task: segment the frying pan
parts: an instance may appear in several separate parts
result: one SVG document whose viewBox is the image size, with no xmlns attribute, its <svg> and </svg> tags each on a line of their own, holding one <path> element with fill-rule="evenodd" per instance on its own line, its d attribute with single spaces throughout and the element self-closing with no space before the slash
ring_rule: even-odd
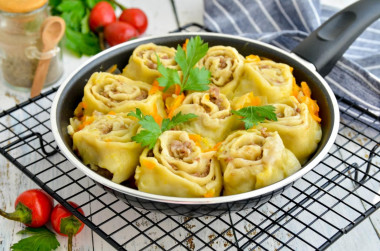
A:
<svg viewBox="0 0 380 251">
<path fill-rule="evenodd" d="M 348 47 L 363 30 L 380 16 L 380 0 L 362 0 L 348 7 L 335 15 L 331 18 L 302 42 L 290 53 L 273 46 L 254 40 L 228 35 L 212 33 L 175 33 L 133 40 L 111 48 L 100 53 L 90 59 L 69 76 L 61 85 L 54 99 L 51 110 L 51 121 L 53 134 L 60 149 L 70 162 L 107 191 L 113 194 L 130 205 L 152 211 L 158 211 L 168 215 L 186 215 L 190 216 L 213 215 L 218 215 L 231 211 L 241 210 L 259 205 L 267 201 L 276 195 L 281 193 L 318 164 L 328 152 L 335 140 L 339 125 L 339 110 L 337 101 L 331 89 L 323 78 L 330 70 Z M 72 150 L 72 141 L 67 132 L 67 127 L 77 105 L 82 100 L 84 87 L 93 72 L 103 71 L 115 64 L 123 68 L 127 63 L 134 49 L 139 45 L 151 42 L 160 45 L 175 47 L 194 35 L 199 35 L 209 46 L 220 45 L 235 47 L 243 56 L 254 54 L 287 64 L 294 68 L 293 74 L 298 81 L 306 81 L 312 90 L 313 99 L 316 99 L 320 107 L 321 124 L 323 135 L 316 151 L 298 172 L 276 183 L 260 189 L 236 195 L 207 198 L 185 198 L 156 195 L 143 192 L 123 185 L 117 184 L 93 171 L 82 163 Z"/>
</svg>

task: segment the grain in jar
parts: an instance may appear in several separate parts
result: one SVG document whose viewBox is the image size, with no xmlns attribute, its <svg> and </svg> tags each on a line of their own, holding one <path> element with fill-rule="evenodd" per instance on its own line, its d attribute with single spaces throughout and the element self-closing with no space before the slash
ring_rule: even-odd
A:
<svg viewBox="0 0 380 251">
<path fill-rule="evenodd" d="M 39 59 L 44 59 L 51 58 L 51 61 L 44 85 L 45 87 L 57 81 L 62 74 L 63 70 L 62 59 L 62 54 L 59 46 L 53 50 L 46 53 L 41 53 L 42 45 L 40 35 L 40 29 L 43 22 L 49 15 L 47 0 L 14 0 L 10 1 L 0 1 L 0 58 L 1 82 L 13 88 L 21 90 L 28 90 L 31 88 Z"/>
</svg>

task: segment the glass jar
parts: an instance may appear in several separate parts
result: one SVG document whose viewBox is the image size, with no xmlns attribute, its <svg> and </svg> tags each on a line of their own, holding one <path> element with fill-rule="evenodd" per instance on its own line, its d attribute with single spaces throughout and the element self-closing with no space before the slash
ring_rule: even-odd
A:
<svg viewBox="0 0 380 251">
<path fill-rule="evenodd" d="M 18 13 L 19 12 L 12 12 L 0 11 L 0 66 L 2 82 L 13 88 L 20 90 L 30 90 L 39 60 L 51 58 L 49 67 L 44 86 L 45 87 L 52 84 L 57 81 L 63 72 L 62 53 L 59 46 L 51 51 L 45 53 L 41 53 L 42 48 L 41 35 L 40 29 L 43 22 L 49 15 L 49 10 L 46 2 L 43 6 L 31 11 Z"/>
</svg>

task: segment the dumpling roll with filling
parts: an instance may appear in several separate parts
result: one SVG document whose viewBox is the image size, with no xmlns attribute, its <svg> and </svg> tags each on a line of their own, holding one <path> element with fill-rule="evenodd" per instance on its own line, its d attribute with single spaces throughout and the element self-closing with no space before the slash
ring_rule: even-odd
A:
<svg viewBox="0 0 380 251">
<path fill-rule="evenodd" d="M 232 195 L 247 192 L 267 186 L 281 180 L 299 170 L 301 166 L 298 160 L 290 150 L 286 149 L 280 137 L 277 132 L 266 132 L 263 130 L 249 129 L 236 131 L 228 136 L 219 149 L 217 155 L 222 167 L 223 175 L 224 195 Z"/>
<path fill-rule="evenodd" d="M 144 82 L 132 80 L 121 75 L 116 75 L 104 72 L 97 72 L 92 74 L 92 75 L 84 89 L 83 106 L 84 104 L 84 115 L 91 115 L 95 111 L 106 113 L 112 111 L 117 113 L 120 112 L 125 112 L 134 111 L 137 107 L 145 114 L 150 114 L 155 110 L 160 116 L 164 117 L 166 113 L 164 109 L 161 92 L 157 92 L 153 94 L 149 94 L 149 91 L 152 86 Z"/>
<path fill-rule="evenodd" d="M 265 96 L 268 98 L 268 102 L 271 103 L 277 102 L 282 99 L 288 97 L 292 95 L 293 81 L 292 69 L 289 65 L 281 63 L 277 63 L 273 61 L 269 60 L 258 60 L 256 61 L 247 61 L 244 65 L 243 69 L 243 73 L 237 86 L 234 92 L 234 96 L 241 96 L 247 93 L 252 92 L 257 96 Z"/>
<path fill-rule="evenodd" d="M 244 58 L 235 48 L 227 46 L 214 46 L 209 48 L 206 55 L 195 65 L 200 68 L 204 67 L 211 72 L 211 84 L 219 88 L 220 88 L 220 92 L 227 96 L 228 98 L 232 97 L 233 90 L 234 90 L 238 82 L 240 76 L 242 72 L 243 62 L 244 64 Z"/>
<path fill-rule="evenodd" d="M 161 73 L 157 69 L 157 56 L 159 57 L 160 61 L 165 67 L 173 69 L 179 70 L 179 67 L 174 58 L 175 58 L 176 50 L 172 48 L 164 46 L 160 46 L 152 43 L 149 43 L 138 46 L 133 52 L 126 67 L 123 70 L 122 75 L 123 75 L 134 80 L 137 80 L 152 84 L 154 80 L 161 76 Z"/>
<path fill-rule="evenodd" d="M 116 183 L 120 183 L 128 179 L 133 175 L 139 159 L 140 154 L 143 150 L 140 144 L 132 141 L 132 138 L 137 132 L 139 125 L 137 121 L 128 117 L 126 114 L 119 113 L 112 115 L 96 114 L 91 118 L 86 118 L 92 120 L 92 123 L 89 123 L 82 129 L 73 133 L 73 149 L 78 152 L 80 157 L 85 165 L 89 165 L 94 170 L 105 169 L 112 174 L 112 181 Z"/>
<path fill-rule="evenodd" d="M 215 155 L 217 151 L 211 151 L 203 152 L 200 146 L 195 143 L 187 132 L 183 131 L 165 131 L 158 139 L 153 149 L 146 148 L 141 155 L 140 160 L 140 165 L 136 168 L 135 179 L 138 190 L 145 192 L 162 195 L 178 197 L 212 197 L 219 196 L 222 188 L 222 176 L 219 162 Z"/>
<path fill-rule="evenodd" d="M 182 104 L 173 112 L 176 114 L 180 112 L 183 114 L 193 113 L 199 117 L 179 125 L 180 129 L 207 137 L 211 139 L 215 142 L 220 142 L 232 131 L 241 127 L 242 125 L 236 116 L 231 113 L 231 106 L 230 102 L 226 96 L 219 92 L 219 88 L 212 86 L 208 92 L 197 92 L 187 95 Z"/>
<path fill-rule="evenodd" d="M 322 136 L 322 132 L 320 124 L 314 120 L 310 113 L 306 104 L 304 103 L 299 103 L 295 97 L 291 96 L 280 103 L 274 104 L 277 121 L 267 121 L 259 124 L 259 128 L 267 128 L 267 130 L 272 132 L 277 131 L 282 139 L 286 148 L 292 151 L 301 163 L 304 164 L 312 153 L 315 151 Z"/>
</svg>

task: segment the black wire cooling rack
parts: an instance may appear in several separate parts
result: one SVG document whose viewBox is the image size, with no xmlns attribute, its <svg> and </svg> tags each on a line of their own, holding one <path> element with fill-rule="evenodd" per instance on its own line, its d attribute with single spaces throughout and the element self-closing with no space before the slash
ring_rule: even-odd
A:
<svg viewBox="0 0 380 251">
<path fill-rule="evenodd" d="M 192 218 L 181 216 L 169 216 L 132 207 L 122 202 L 112 195 L 106 192 L 68 162 L 56 146 L 50 127 L 50 120 L 49 116 L 52 100 L 57 89 L 53 89 L 1 113 L 0 114 L 0 151 L 5 157 L 55 199 L 71 211 L 95 232 L 118 250 L 222 250 L 254 250 L 295 249 L 302 246 L 304 250 L 325 249 L 336 240 L 356 226 L 380 207 L 380 196 L 377 192 L 380 188 L 380 156 L 379 152 L 380 132 L 380 121 L 379 117 L 349 101 L 338 97 L 341 115 L 339 134 L 333 147 L 322 162 L 282 194 L 259 207 L 231 213 L 217 217 L 206 217 Z M 86 216 L 80 215 L 67 201 L 75 201 L 86 212 Z"/>
</svg>

